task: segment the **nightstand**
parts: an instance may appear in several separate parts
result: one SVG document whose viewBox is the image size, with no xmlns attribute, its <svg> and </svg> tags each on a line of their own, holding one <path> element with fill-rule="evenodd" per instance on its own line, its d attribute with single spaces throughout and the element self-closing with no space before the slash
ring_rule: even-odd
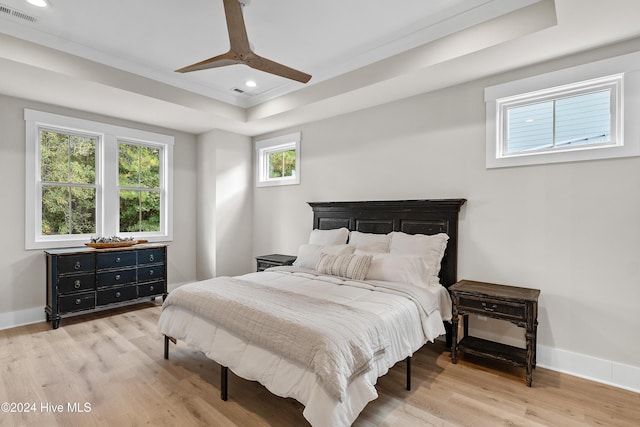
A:
<svg viewBox="0 0 640 427">
<path fill-rule="evenodd" d="M 285 266 L 292 265 L 295 260 L 296 260 L 296 256 L 277 254 L 270 254 L 256 257 L 257 265 L 257 271 L 262 271 L 268 268 L 278 266 Z"/>
<path fill-rule="evenodd" d="M 536 364 L 537 318 L 538 299 L 540 291 L 536 289 L 508 286 L 489 283 L 462 280 L 449 288 L 452 295 L 453 305 L 452 330 L 452 362 L 456 364 L 459 351 L 512 364 L 526 369 L 526 380 L 527 386 L 531 387 L 532 379 L 532 371 Z M 468 331 L 468 314 L 475 314 L 510 322 L 525 329 L 526 348 L 524 349 L 471 336 Z M 463 323 L 464 335 L 458 343 L 458 323 L 460 314 L 463 316 Z"/>
</svg>

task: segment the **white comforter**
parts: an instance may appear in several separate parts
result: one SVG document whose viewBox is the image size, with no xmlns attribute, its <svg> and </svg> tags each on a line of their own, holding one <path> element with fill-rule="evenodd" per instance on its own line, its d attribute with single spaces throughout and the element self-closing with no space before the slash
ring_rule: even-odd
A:
<svg viewBox="0 0 640 427">
<path fill-rule="evenodd" d="M 304 416 L 314 426 L 350 426 L 368 402 L 377 398 L 375 386 L 378 377 L 385 374 L 391 366 L 409 356 L 427 342 L 444 333 L 443 319 L 450 319 L 451 307 L 447 292 L 441 285 L 427 289 L 387 282 L 357 282 L 330 276 L 323 276 L 310 271 L 282 267 L 238 277 L 241 279 L 343 304 L 374 313 L 384 320 L 385 333 L 390 337 L 390 344 L 386 351 L 374 361 L 374 369 L 353 379 L 348 385 L 345 399 L 341 401 L 329 394 L 315 373 L 303 365 L 274 352 L 258 346 L 249 344 L 205 317 L 179 305 L 169 305 L 164 308 L 159 321 L 160 330 L 164 334 L 183 341 L 205 353 L 208 357 L 229 368 L 239 377 L 258 381 L 276 395 L 294 398 L 305 405 Z M 208 282 L 204 280 L 196 285 L 202 290 Z"/>
</svg>

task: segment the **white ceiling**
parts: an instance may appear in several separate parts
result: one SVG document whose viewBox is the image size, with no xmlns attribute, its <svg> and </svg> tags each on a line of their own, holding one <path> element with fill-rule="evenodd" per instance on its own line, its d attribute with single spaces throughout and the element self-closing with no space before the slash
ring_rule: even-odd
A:
<svg viewBox="0 0 640 427">
<path fill-rule="evenodd" d="M 0 41 L 0 93 L 196 133 L 218 128 L 248 135 L 255 135 L 409 96 L 494 73 L 640 35 L 640 28 L 634 18 L 640 10 L 638 0 L 428 0 L 293 0 L 245 1 L 244 15 L 250 41 L 258 54 L 313 75 L 306 85 L 239 65 L 183 74 L 173 70 L 227 51 L 228 38 L 221 0 L 160 1 L 156 0 L 49 0 L 50 7 L 42 9 L 30 5 L 24 0 L 0 0 Z M 259 84 L 254 90 L 243 85 L 248 78 Z"/>
</svg>

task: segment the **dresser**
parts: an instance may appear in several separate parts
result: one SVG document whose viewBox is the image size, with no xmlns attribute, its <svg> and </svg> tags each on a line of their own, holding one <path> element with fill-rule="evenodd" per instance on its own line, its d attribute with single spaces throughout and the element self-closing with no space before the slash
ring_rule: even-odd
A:
<svg viewBox="0 0 640 427">
<path fill-rule="evenodd" d="M 451 357 L 453 363 L 457 363 L 458 353 L 463 352 L 504 362 L 509 363 L 515 366 L 524 367 L 526 371 L 526 382 L 529 387 L 532 383 L 532 373 L 536 363 L 537 327 L 538 300 L 540 291 L 536 289 L 465 280 L 462 280 L 450 287 L 453 303 L 453 312 L 452 323 L 453 341 Z M 524 329 L 525 348 L 520 348 L 471 336 L 468 329 L 468 314 L 475 314 L 510 322 Z M 463 315 L 463 326 L 464 336 L 459 341 L 458 334 L 459 315 Z"/>
<path fill-rule="evenodd" d="M 61 318 L 134 303 L 144 300 L 152 300 L 159 296 L 166 298 L 167 292 L 167 245 L 137 245 L 131 247 L 110 249 L 74 248 L 45 251 L 46 258 L 47 286 L 46 305 L 45 310 L 47 321 L 51 321 L 53 329 L 58 329 Z"/>
</svg>

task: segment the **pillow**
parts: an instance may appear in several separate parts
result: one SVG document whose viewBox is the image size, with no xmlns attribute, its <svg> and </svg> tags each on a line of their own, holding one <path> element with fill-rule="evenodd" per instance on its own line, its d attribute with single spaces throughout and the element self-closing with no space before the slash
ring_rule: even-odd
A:
<svg viewBox="0 0 640 427">
<path fill-rule="evenodd" d="M 427 264 L 423 257 L 415 255 L 408 255 L 384 253 L 371 254 L 372 258 L 365 280 L 378 280 L 411 284 L 419 286 L 429 286 L 432 274 L 432 270 Z"/>
<path fill-rule="evenodd" d="M 433 235 L 416 234 L 416 235 L 407 234 L 402 232 L 389 232 L 390 240 L 390 248 L 389 252 L 395 254 L 405 254 L 416 255 L 424 257 L 434 276 L 438 276 L 440 269 L 443 256 L 446 249 L 449 237 L 446 233 L 441 233 Z"/>
<path fill-rule="evenodd" d="M 349 231 L 347 228 L 343 227 L 344 228 L 327 230 L 314 229 L 310 234 L 309 240 L 308 244 L 321 245 L 341 245 L 347 243 L 347 239 L 349 235 Z"/>
<path fill-rule="evenodd" d="M 389 252 L 390 240 L 389 236 L 385 234 L 365 233 L 355 231 L 351 231 L 349 237 L 349 244 L 354 245 L 357 249 L 372 253 L 385 252 Z"/>
<path fill-rule="evenodd" d="M 316 269 L 320 274 L 327 274 L 357 280 L 364 280 L 367 274 L 372 259 L 372 255 L 356 255 L 352 254 L 344 255 L 336 255 L 322 254 L 317 266 Z"/>
<path fill-rule="evenodd" d="M 304 244 L 299 247 L 297 258 L 293 265 L 300 268 L 315 269 L 323 253 L 334 255 L 350 254 L 354 252 L 354 247 L 346 244 L 340 245 L 329 245 L 329 246 L 310 244 Z"/>
</svg>

